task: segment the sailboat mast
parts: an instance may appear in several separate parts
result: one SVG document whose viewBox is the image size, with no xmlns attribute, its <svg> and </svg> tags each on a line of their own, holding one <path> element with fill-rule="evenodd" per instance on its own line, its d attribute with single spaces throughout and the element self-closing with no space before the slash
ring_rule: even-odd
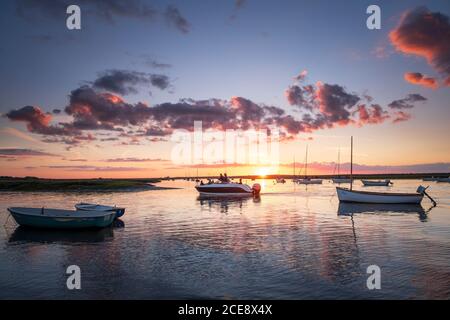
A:
<svg viewBox="0 0 450 320">
<path fill-rule="evenodd" d="M 305 179 L 307 178 L 307 174 L 308 162 L 308 146 L 306 146 L 306 150 L 305 165 Z"/>
<path fill-rule="evenodd" d="M 293 161 L 293 178 L 295 181 L 295 156 L 294 154 Z"/>
<path fill-rule="evenodd" d="M 340 147 L 338 150 L 338 177 L 340 177 Z"/>
<path fill-rule="evenodd" d="M 350 190 L 352 190 L 353 180 L 353 136 L 351 136 L 351 155 L 350 172 L 350 180 L 351 178 L 350 186 Z"/>
</svg>

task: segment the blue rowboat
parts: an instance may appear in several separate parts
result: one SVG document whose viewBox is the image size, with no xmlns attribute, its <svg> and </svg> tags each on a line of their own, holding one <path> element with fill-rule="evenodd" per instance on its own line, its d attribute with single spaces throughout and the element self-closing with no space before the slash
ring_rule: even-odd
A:
<svg viewBox="0 0 450 320">
<path fill-rule="evenodd" d="M 40 228 L 67 229 L 98 228 L 102 228 L 111 225 L 115 218 L 115 212 L 109 211 L 92 211 L 70 210 L 39 208 L 10 207 L 8 210 L 19 225 L 24 226 Z"/>
<path fill-rule="evenodd" d="M 112 211 L 116 213 L 116 218 L 123 216 L 125 212 L 125 208 L 121 207 L 111 206 L 96 204 L 85 203 L 81 202 L 76 204 L 75 207 L 77 210 L 98 211 Z"/>
</svg>

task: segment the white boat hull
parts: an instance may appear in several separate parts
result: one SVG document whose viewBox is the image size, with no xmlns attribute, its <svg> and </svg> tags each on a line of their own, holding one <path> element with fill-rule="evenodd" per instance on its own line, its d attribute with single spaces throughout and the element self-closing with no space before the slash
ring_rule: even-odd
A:
<svg viewBox="0 0 450 320">
<path fill-rule="evenodd" d="M 378 181 L 365 180 L 361 180 L 364 186 L 388 186 L 392 183 L 391 182 L 390 180 Z"/>
<path fill-rule="evenodd" d="M 415 193 L 392 193 L 374 192 L 358 191 L 342 188 L 336 187 L 337 193 L 340 202 L 368 203 L 391 204 L 420 204 L 423 198 L 423 194 Z"/>
<path fill-rule="evenodd" d="M 199 195 L 202 196 L 210 196 L 214 197 L 218 196 L 231 197 L 229 196 L 236 197 L 244 197 L 253 196 L 253 193 L 228 193 L 220 192 L 216 193 L 212 192 L 199 192 Z"/>
<path fill-rule="evenodd" d="M 332 178 L 332 182 L 335 183 L 351 183 L 351 179 L 347 178 Z"/>
<path fill-rule="evenodd" d="M 251 196 L 255 194 L 254 190 L 249 186 L 245 184 L 233 183 L 214 183 L 210 184 L 197 185 L 196 188 L 200 195 L 205 196 Z"/>
</svg>

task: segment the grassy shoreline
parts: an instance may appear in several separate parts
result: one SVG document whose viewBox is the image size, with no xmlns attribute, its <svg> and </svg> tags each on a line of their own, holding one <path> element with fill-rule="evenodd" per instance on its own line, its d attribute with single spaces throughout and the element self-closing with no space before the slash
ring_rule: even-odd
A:
<svg viewBox="0 0 450 320">
<path fill-rule="evenodd" d="M 160 187 L 154 186 L 153 184 L 161 181 L 158 179 L 45 179 L 30 177 L 21 178 L 9 177 L 0 177 L 0 191 L 43 191 L 41 192 L 49 191 L 68 192 L 72 191 L 76 192 L 111 191 L 139 191 L 165 189 Z"/>
</svg>

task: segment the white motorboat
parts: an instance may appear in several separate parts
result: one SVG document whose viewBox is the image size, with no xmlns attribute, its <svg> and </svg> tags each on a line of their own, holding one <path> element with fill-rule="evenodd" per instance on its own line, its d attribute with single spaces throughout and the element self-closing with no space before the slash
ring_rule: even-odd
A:
<svg viewBox="0 0 450 320">
<path fill-rule="evenodd" d="M 121 207 L 103 205 L 97 204 L 85 203 L 81 202 L 76 204 L 75 207 L 77 210 L 90 211 L 94 211 L 115 212 L 116 216 L 116 218 L 123 216 L 125 212 L 125 208 Z"/>
<path fill-rule="evenodd" d="M 196 190 L 203 196 L 207 195 L 214 196 L 256 196 L 260 194 L 261 186 L 256 182 L 251 188 L 249 185 L 245 184 L 229 182 L 212 182 L 214 183 L 203 184 L 199 184 L 195 186 Z"/>
<path fill-rule="evenodd" d="M 387 180 L 361 180 L 364 186 L 388 186 L 392 184 L 393 184 L 390 180 L 386 179 Z"/>
</svg>

